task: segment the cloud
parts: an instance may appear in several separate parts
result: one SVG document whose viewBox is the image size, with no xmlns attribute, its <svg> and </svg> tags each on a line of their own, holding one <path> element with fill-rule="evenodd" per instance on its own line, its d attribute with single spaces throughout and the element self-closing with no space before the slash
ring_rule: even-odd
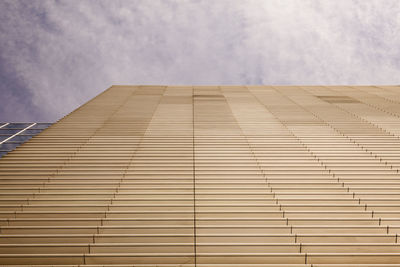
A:
<svg viewBox="0 0 400 267">
<path fill-rule="evenodd" d="M 0 2 L 0 69 L 2 81 L 0 88 L 3 101 L 0 107 L 0 121 L 55 121 L 113 84 L 400 84 L 400 7 L 397 0 L 339 0 L 333 1 L 319 0 L 232 0 L 204 1 L 174 0 L 131 1 L 83 0 L 62 1 L 32 0 L 28 1 L 4 0 Z"/>
</svg>

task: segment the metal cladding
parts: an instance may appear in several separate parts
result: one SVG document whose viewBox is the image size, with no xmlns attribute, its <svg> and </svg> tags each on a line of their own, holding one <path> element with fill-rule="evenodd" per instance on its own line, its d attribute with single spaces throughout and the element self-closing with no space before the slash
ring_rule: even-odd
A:
<svg viewBox="0 0 400 267">
<path fill-rule="evenodd" d="M 104 92 L 0 159 L 0 265 L 37 266 L 130 266 L 277 267 L 400 266 L 400 86 L 113 86 Z"/>
</svg>

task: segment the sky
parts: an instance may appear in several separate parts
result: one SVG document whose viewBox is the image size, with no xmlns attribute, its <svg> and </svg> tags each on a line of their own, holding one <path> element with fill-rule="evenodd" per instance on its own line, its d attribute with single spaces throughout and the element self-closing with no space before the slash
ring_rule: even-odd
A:
<svg viewBox="0 0 400 267">
<path fill-rule="evenodd" d="M 53 123 L 114 84 L 131 84 L 252 85 L 256 84 L 275 85 L 359 85 L 400 84 L 400 0 L 395 0 L 111 0 L 0 0 L 0 121 L 9 122 L 37 121 Z"/>
</svg>

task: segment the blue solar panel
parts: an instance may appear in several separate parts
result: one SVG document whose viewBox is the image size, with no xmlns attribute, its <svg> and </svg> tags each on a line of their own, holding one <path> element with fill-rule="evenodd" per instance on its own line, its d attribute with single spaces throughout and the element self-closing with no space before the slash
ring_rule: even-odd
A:
<svg viewBox="0 0 400 267">
<path fill-rule="evenodd" d="M 38 123 L 33 125 L 33 123 L 10 123 L 8 124 L 4 123 L 0 123 L 0 157 L 5 155 L 36 135 L 51 125 L 53 123 Z M 28 127 L 30 129 L 23 130 Z"/>
<path fill-rule="evenodd" d="M 7 125 L 2 127 L 1 129 L 23 129 L 27 127 L 33 123 L 10 123 Z"/>
</svg>

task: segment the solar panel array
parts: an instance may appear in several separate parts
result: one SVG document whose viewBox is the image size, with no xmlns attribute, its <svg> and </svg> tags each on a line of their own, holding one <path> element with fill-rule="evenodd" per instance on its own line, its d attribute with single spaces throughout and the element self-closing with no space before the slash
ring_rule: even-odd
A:
<svg viewBox="0 0 400 267">
<path fill-rule="evenodd" d="M 0 123 L 0 157 L 1 157 L 14 149 L 18 146 L 30 139 L 37 134 L 51 125 L 51 123 Z"/>
<path fill-rule="evenodd" d="M 113 86 L 2 158 L 0 162 L 0 265 L 125 266 L 289 266 L 296 267 L 400 266 L 400 105 L 400 87 L 391 86 L 134 86 Z"/>
</svg>

